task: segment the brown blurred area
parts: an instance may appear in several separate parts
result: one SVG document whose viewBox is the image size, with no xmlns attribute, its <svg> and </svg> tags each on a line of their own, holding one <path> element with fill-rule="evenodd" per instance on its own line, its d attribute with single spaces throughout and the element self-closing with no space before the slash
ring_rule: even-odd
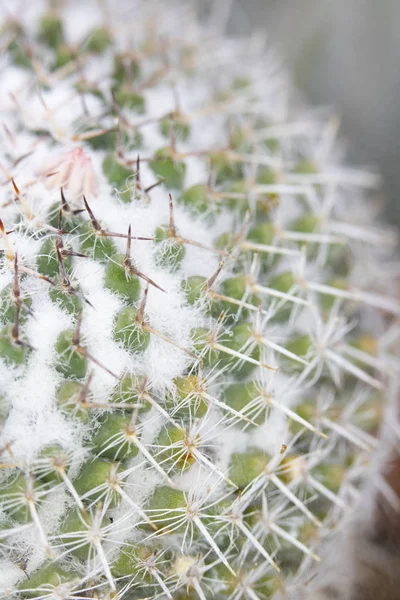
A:
<svg viewBox="0 0 400 600">
<path fill-rule="evenodd" d="M 257 31 L 266 33 L 270 44 L 278 48 L 281 56 L 291 72 L 297 86 L 314 105 L 332 106 L 341 118 L 342 125 L 341 132 L 347 143 L 349 159 L 353 164 L 376 167 L 382 175 L 387 205 L 386 216 L 400 228 L 400 0 L 200 0 L 205 10 L 212 8 L 226 24 L 226 30 L 236 34 L 245 35 Z"/>
</svg>

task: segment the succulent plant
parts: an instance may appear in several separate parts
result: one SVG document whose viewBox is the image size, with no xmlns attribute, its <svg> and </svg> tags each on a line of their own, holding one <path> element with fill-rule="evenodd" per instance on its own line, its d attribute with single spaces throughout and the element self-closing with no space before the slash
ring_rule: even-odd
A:
<svg viewBox="0 0 400 600">
<path fill-rule="evenodd" d="M 133 2 L 16 2 L 2 16 L 1 174 L 0 335 L 0 588 L 2 597 L 44 599 L 112 598 L 265 600 L 295 581 L 307 561 L 317 561 L 319 541 L 342 520 L 355 501 L 373 451 L 388 386 L 399 371 L 397 355 L 399 308 L 393 232 L 375 224 L 377 177 L 344 166 L 335 140 L 337 121 L 288 103 L 289 86 L 279 64 L 256 43 L 226 39 L 195 19 L 184 3 Z"/>
</svg>

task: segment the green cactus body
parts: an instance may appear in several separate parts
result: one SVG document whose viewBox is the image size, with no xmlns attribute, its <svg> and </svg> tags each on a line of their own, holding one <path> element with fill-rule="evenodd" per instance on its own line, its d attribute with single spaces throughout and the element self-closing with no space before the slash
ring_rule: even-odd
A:
<svg viewBox="0 0 400 600">
<path fill-rule="evenodd" d="M 344 498 L 352 499 L 366 472 L 392 378 L 399 374 L 394 333 L 399 313 L 395 277 L 388 276 L 393 248 L 389 236 L 367 218 L 372 176 L 339 166 L 322 125 L 288 107 L 285 79 L 252 44 L 215 37 L 176 2 L 42 2 L 37 5 L 22 0 L 20 13 L 2 27 L 4 89 L 0 99 L 0 164 L 4 166 L 0 202 L 0 597 L 24 599 L 269 600 L 304 571 L 303 558 L 313 561 L 318 551 L 316 539 L 340 521 Z"/>
</svg>

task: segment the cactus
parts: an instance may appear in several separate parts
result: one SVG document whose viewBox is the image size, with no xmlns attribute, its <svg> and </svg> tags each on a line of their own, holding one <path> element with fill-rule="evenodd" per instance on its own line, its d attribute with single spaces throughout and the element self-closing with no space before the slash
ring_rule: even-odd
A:
<svg viewBox="0 0 400 600">
<path fill-rule="evenodd" d="M 1 134 L 0 383 L 0 586 L 2 598 L 142 598 L 266 600 L 292 583 L 308 560 L 318 561 L 319 540 L 342 520 L 353 505 L 371 457 L 390 379 L 398 374 L 396 317 L 400 314 L 392 257 L 396 243 L 391 231 L 375 225 L 377 177 L 343 166 L 335 141 L 336 121 L 301 111 L 287 103 L 288 83 L 272 56 L 249 43 L 222 38 L 195 18 L 184 4 L 169 7 L 157 2 L 82 3 L 73 1 L 18 3 L 24 10 L 4 13 L 1 40 L 4 49 Z"/>
</svg>

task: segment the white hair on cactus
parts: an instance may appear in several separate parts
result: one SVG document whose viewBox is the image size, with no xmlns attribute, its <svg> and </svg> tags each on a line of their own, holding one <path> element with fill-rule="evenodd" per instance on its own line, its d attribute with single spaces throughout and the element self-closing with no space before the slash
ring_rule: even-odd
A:
<svg viewBox="0 0 400 600">
<path fill-rule="evenodd" d="M 265 53 L 262 39 L 222 40 L 213 24 L 199 23 L 188 3 L 151 1 L 34 3 L 19 0 L 8 10 L 1 6 L 4 43 L 1 149 L 0 346 L 1 566 L 0 585 L 3 595 L 53 599 L 97 594 L 100 598 L 131 597 L 179 599 L 183 593 L 206 600 L 216 593 L 223 600 L 271 598 L 275 590 L 317 557 L 317 543 L 355 502 L 376 444 L 375 433 L 389 381 L 398 375 L 398 269 L 392 257 L 396 242 L 390 230 L 375 226 L 376 175 L 346 167 L 336 136 L 338 123 L 325 112 L 293 109 L 291 84 L 272 53 Z"/>
</svg>

